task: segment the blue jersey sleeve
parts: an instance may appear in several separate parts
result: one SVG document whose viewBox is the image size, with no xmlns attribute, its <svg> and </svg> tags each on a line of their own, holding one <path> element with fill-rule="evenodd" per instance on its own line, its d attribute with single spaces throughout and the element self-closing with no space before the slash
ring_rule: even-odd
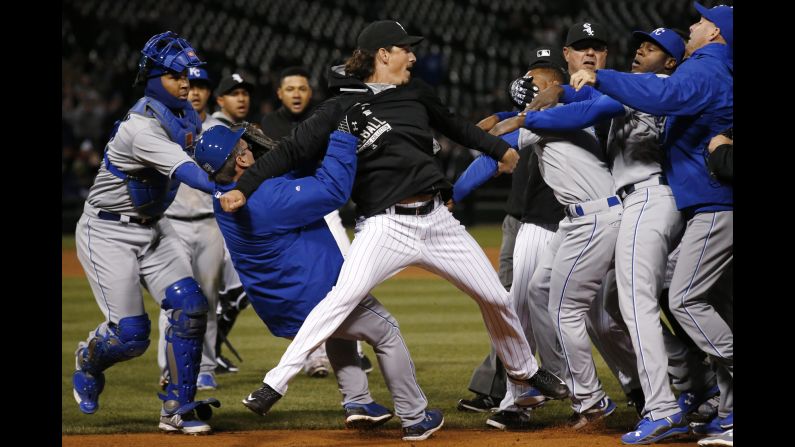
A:
<svg viewBox="0 0 795 447">
<path fill-rule="evenodd" d="M 184 162 L 172 174 L 175 179 L 193 188 L 209 194 L 213 194 L 215 187 L 215 183 L 209 180 L 208 174 L 199 167 L 199 166 L 192 162 Z"/>
<path fill-rule="evenodd" d="M 622 104 L 606 95 L 598 96 L 594 99 L 562 105 L 541 111 L 528 111 L 525 117 L 524 127 L 533 130 L 541 130 L 564 131 L 582 129 L 593 125 L 604 120 L 624 115 L 625 110 Z"/>
<path fill-rule="evenodd" d="M 485 155 L 481 155 L 472 162 L 462 174 L 455 183 L 453 187 L 453 201 L 459 203 L 475 189 L 480 186 L 493 176 L 497 171 L 497 161 L 490 157 Z"/>
<path fill-rule="evenodd" d="M 709 76 L 690 69 L 694 64 L 683 63 L 670 77 L 661 78 L 653 74 L 642 74 L 622 73 L 611 70 L 598 70 L 596 87 L 603 93 L 633 108 L 652 115 L 662 116 L 666 115 L 681 116 L 696 115 L 707 107 L 713 95 L 711 94 L 712 86 Z"/>
<path fill-rule="evenodd" d="M 345 204 L 350 197 L 357 166 L 356 148 L 358 139 L 350 134 L 334 131 L 331 135 L 325 157 L 313 176 L 294 179 L 282 177 L 271 179 L 265 182 L 251 195 L 248 205 L 252 212 L 266 216 L 260 224 L 269 226 L 272 231 L 289 231 L 312 223 Z"/>
<path fill-rule="evenodd" d="M 560 103 L 566 104 L 583 101 L 595 98 L 603 94 L 589 86 L 585 86 L 578 91 L 569 85 L 567 84 L 561 86 L 563 89 L 563 94 L 560 99 Z"/>
</svg>

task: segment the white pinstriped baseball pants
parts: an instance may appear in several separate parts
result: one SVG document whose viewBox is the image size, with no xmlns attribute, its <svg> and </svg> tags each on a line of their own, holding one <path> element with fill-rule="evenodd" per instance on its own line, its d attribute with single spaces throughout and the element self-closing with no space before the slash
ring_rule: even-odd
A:
<svg viewBox="0 0 795 447">
<path fill-rule="evenodd" d="M 312 310 L 277 366 L 269 371 L 263 381 L 282 395 L 287 391 L 289 381 L 301 370 L 303 361 L 311 350 L 323 342 L 334 332 L 362 299 L 377 285 L 413 264 L 438 274 L 475 299 L 481 311 L 486 327 L 509 376 L 518 380 L 530 378 L 537 371 L 538 367 L 510 300 L 509 294 L 502 286 L 495 271 L 480 246 L 446 208 L 437 195 L 434 210 L 428 214 L 419 216 L 391 214 L 392 207 L 387 213 L 357 220 L 355 237 L 336 284 L 325 298 Z"/>
</svg>

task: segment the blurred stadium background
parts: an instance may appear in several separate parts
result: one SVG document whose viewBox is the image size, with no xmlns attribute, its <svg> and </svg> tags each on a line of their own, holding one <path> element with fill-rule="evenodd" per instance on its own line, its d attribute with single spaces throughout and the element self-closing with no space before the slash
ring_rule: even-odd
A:
<svg viewBox="0 0 795 447">
<path fill-rule="evenodd" d="M 112 123 L 123 116 L 143 89 L 132 87 L 141 48 L 151 35 L 170 29 L 185 37 L 199 52 L 213 81 L 237 71 L 257 84 L 248 121 L 257 123 L 279 105 L 275 92 L 279 71 L 291 65 L 304 65 L 313 76 L 314 100 L 325 98 L 325 69 L 349 56 L 359 32 L 370 21 L 387 18 L 399 20 L 411 34 L 425 35 L 425 39 L 416 49 L 417 59 L 414 74 L 436 87 L 441 99 L 457 113 L 475 122 L 494 112 L 512 108 L 505 91 L 509 81 L 525 73 L 529 50 L 539 45 L 561 45 L 569 26 L 579 21 L 602 22 L 610 31 L 607 67 L 626 71 L 635 48 L 629 33 L 635 29 L 651 30 L 661 25 L 687 33 L 688 26 L 699 19 L 691 0 L 337 0 L 314 1 L 302 0 L 132 0 L 67 0 L 62 3 L 62 179 L 63 233 L 72 233 L 99 165 Z M 465 225 L 501 221 L 510 183 L 507 175 L 489 182 L 456 209 L 457 216 Z M 438 160 L 452 182 L 473 158 L 471 151 L 441 137 L 442 148 Z M 350 225 L 353 209 L 347 206 L 342 218 Z M 720 2 L 705 0 L 701 3 L 709 7 Z"/>
</svg>

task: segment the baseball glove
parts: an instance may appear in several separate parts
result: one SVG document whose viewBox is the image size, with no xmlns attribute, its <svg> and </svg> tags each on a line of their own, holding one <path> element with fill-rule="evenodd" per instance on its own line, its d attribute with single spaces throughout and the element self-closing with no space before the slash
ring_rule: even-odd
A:
<svg viewBox="0 0 795 447">
<path fill-rule="evenodd" d="M 275 149 L 278 146 L 279 142 L 265 135 L 263 131 L 255 125 L 249 122 L 243 121 L 239 126 L 235 126 L 235 128 L 242 128 L 245 130 L 241 138 L 247 142 L 250 146 L 255 159 L 271 150 Z"/>
</svg>

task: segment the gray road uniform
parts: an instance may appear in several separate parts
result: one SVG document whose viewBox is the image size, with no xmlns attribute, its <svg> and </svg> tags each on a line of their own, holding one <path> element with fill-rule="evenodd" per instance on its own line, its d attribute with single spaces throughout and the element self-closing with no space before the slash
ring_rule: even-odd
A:
<svg viewBox="0 0 795 447">
<path fill-rule="evenodd" d="M 154 191 L 171 190 L 172 175 L 182 164 L 194 162 L 180 145 L 172 141 L 158 119 L 133 112 L 140 106 L 138 102 L 107 145 L 106 157 L 91 189 L 76 229 L 77 253 L 97 302 L 106 320 L 90 333 L 87 341 L 79 343 L 75 387 L 76 397 L 81 384 L 77 377 L 87 372 L 100 377 L 99 392 L 104 384 L 103 370 L 116 363 L 141 355 L 149 345 L 150 322 L 145 312 L 141 287 L 145 287 L 168 314 L 168 362 L 173 380 L 161 398 L 165 402 L 162 415 L 185 414 L 204 402 L 193 402 L 198 371 L 200 341 L 205 329 L 203 314 L 207 313 L 207 302 L 192 275 L 190 262 L 171 223 L 161 216 L 170 199 L 161 199 Z M 166 187 L 150 187 L 151 183 L 132 180 L 132 175 L 154 179 L 153 183 L 165 181 Z M 195 131 L 179 134 L 189 144 Z M 161 429 L 176 430 L 183 426 L 164 426 L 161 418 Z M 154 197 L 144 209 L 142 197 Z M 138 207 L 133 205 L 132 194 L 136 194 Z M 128 175 L 124 181 L 119 175 Z M 203 425 L 201 431 L 210 427 Z"/>
<path fill-rule="evenodd" d="M 678 413 L 680 409 L 670 387 L 667 371 L 668 363 L 660 319 L 659 297 L 665 277 L 668 255 L 681 237 L 684 221 L 676 206 L 672 192 L 665 179 L 661 165 L 660 136 L 664 129 L 664 120 L 625 106 L 625 115 L 613 119 L 608 140 L 608 154 L 613 163 L 612 168 L 617 194 L 622 198 L 624 207 L 615 255 L 616 273 L 620 308 L 631 337 L 636 356 L 641 385 L 646 401 L 643 416 L 656 420 Z"/>
<path fill-rule="evenodd" d="M 182 249 L 190 259 L 193 277 L 197 280 L 208 301 L 207 327 L 202 347 L 201 373 L 213 373 L 216 366 L 215 348 L 217 332 L 216 310 L 223 269 L 224 249 L 224 241 L 214 217 L 212 196 L 181 183 L 174 200 L 164 214 L 180 238 Z M 161 310 L 159 320 L 158 365 L 162 373 L 167 371 L 165 329 L 167 325 L 166 311 Z M 222 123 L 208 114 L 202 124 L 202 132 L 215 125 L 222 125 Z"/>
<path fill-rule="evenodd" d="M 620 199 L 614 195 L 614 183 L 592 128 L 562 133 L 540 135 L 523 128 L 519 136 L 519 147 L 537 143 L 536 150 L 543 179 L 552 189 L 558 201 L 564 205 L 567 216 L 560 222 L 558 230 L 547 246 L 530 282 L 530 294 L 549 294 L 549 312 L 560 341 L 564 359 L 563 376 L 572 394 L 573 409 L 580 413 L 594 406 L 606 396 L 597 377 L 585 320 L 611 262 L 622 211 Z"/>
</svg>

